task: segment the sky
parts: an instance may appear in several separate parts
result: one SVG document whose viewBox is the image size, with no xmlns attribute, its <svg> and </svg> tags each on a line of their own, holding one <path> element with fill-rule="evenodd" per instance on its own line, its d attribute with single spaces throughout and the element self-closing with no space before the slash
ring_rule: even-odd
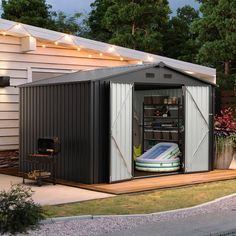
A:
<svg viewBox="0 0 236 236">
<path fill-rule="evenodd" d="M 88 13 L 90 10 L 90 4 L 94 1 L 92 0 L 47 0 L 47 4 L 48 3 L 53 6 L 53 10 L 58 11 L 62 11 L 68 14 L 72 14 L 75 12 L 79 12 Z M 169 0 L 169 4 L 174 15 L 175 13 L 177 8 L 181 7 L 188 4 L 197 9 L 199 5 L 197 4 L 195 0 Z"/>
</svg>

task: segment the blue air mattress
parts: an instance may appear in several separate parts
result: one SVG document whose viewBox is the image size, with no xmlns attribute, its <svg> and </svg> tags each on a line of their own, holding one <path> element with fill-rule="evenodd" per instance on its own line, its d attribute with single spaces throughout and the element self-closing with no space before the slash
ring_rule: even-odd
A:
<svg viewBox="0 0 236 236">
<path fill-rule="evenodd" d="M 180 169 L 180 160 L 178 156 L 179 156 L 180 152 L 178 145 L 175 143 L 168 143 L 164 142 L 162 143 L 158 143 L 158 144 L 154 146 L 142 155 L 141 156 L 136 158 L 135 166 L 137 170 L 143 171 L 156 172 L 169 172 L 176 171 Z"/>
</svg>

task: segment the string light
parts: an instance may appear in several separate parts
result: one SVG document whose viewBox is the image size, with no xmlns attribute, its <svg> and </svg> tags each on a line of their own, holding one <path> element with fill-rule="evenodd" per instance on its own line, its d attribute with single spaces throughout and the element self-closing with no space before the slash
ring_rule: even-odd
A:
<svg viewBox="0 0 236 236">
<path fill-rule="evenodd" d="M 72 36 L 70 35 L 65 35 L 64 37 L 66 41 L 73 41 L 72 38 Z"/>
<path fill-rule="evenodd" d="M 16 29 L 20 29 L 21 28 L 21 24 L 19 23 L 18 22 L 15 26 Z"/>
<path fill-rule="evenodd" d="M 75 46 L 77 51 L 81 51 L 81 47 L 77 47 L 77 41 L 72 35 L 64 34 L 60 34 L 60 38 L 59 36 L 56 40 L 52 40 L 51 42 L 58 46 L 60 42 L 63 43 L 63 39 L 66 41 L 70 42 Z M 16 23 L 1 33 L 4 36 L 8 35 L 7 34 L 7 32 L 11 32 L 9 31 L 14 28 L 18 30 L 20 29 L 20 28 L 26 32 L 27 36 L 35 38 L 37 36 L 32 35 L 30 31 L 23 25 L 20 23 Z M 108 52 L 112 53 L 116 51 L 116 47 L 114 45 L 110 45 L 108 49 Z M 118 57 L 119 57 L 120 61 L 124 61 L 124 58 L 118 54 L 115 55 Z M 148 56 L 148 61 L 153 61 L 153 57 L 152 56 Z M 104 55 L 101 51 L 99 54 L 100 58 L 101 57 Z M 42 48 L 46 48 L 46 45 L 44 44 L 41 45 Z M 90 53 L 88 56 L 88 58 L 92 58 L 93 57 Z M 141 61 L 136 64 L 143 64 L 143 62 Z"/>
<path fill-rule="evenodd" d="M 152 56 L 148 56 L 147 58 L 149 62 L 153 62 L 153 57 Z"/>
<path fill-rule="evenodd" d="M 8 31 L 9 33 L 10 31 L 11 30 L 15 28 L 17 30 L 21 29 L 25 31 L 27 35 L 27 36 L 31 37 L 35 37 L 24 27 L 25 26 L 20 23 L 17 23 L 11 26 L 3 32 L 2 33 L 3 36 L 6 36 Z"/>
<path fill-rule="evenodd" d="M 114 46 L 110 46 L 108 50 L 110 52 L 114 52 L 115 51 L 115 47 Z"/>
</svg>

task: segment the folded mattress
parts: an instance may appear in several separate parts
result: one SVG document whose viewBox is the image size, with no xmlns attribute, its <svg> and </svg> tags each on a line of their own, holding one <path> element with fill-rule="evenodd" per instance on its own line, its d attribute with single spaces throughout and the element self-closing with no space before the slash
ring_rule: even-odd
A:
<svg viewBox="0 0 236 236">
<path fill-rule="evenodd" d="M 164 142 L 162 143 L 158 143 L 158 144 L 154 146 L 142 155 L 141 156 L 136 158 L 135 166 L 137 170 L 155 172 L 169 172 L 176 171 L 180 169 L 180 160 L 179 156 L 180 152 L 178 145 L 175 143 L 170 143 Z"/>
</svg>

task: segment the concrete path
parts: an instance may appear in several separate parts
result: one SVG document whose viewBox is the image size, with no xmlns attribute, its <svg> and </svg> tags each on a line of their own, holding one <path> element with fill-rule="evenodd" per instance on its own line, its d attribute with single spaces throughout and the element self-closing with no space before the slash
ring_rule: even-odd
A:
<svg viewBox="0 0 236 236">
<path fill-rule="evenodd" d="M 88 200 L 105 198 L 114 196 L 116 195 L 107 194 L 78 188 L 61 185 L 57 184 L 58 185 L 46 184 L 45 184 L 40 187 L 39 187 L 31 182 L 33 181 L 26 180 L 26 186 L 27 186 L 31 187 L 34 192 L 33 196 L 33 200 L 38 203 L 42 205 L 53 205 L 67 203 L 78 202 Z M 22 183 L 22 178 L 6 175 L 0 174 L 0 191 L 3 190 L 7 190 L 10 188 L 11 184 L 17 184 Z"/>
<path fill-rule="evenodd" d="M 181 236 L 185 235 L 198 236 L 216 236 L 222 235 L 220 236 L 229 235 L 236 235 L 236 212 L 231 210 L 232 211 L 224 211 L 216 213 L 210 213 L 202 215 L 196 215 L 186 218 L 162 222 L 156 222 L 155 224 L 151 224 L 139 226 L 135 228 L 118 232 L 103 234 L 101 235 L 118 236 L 142 236 L 146 235 L 151 236 Z"/>
</svg>

